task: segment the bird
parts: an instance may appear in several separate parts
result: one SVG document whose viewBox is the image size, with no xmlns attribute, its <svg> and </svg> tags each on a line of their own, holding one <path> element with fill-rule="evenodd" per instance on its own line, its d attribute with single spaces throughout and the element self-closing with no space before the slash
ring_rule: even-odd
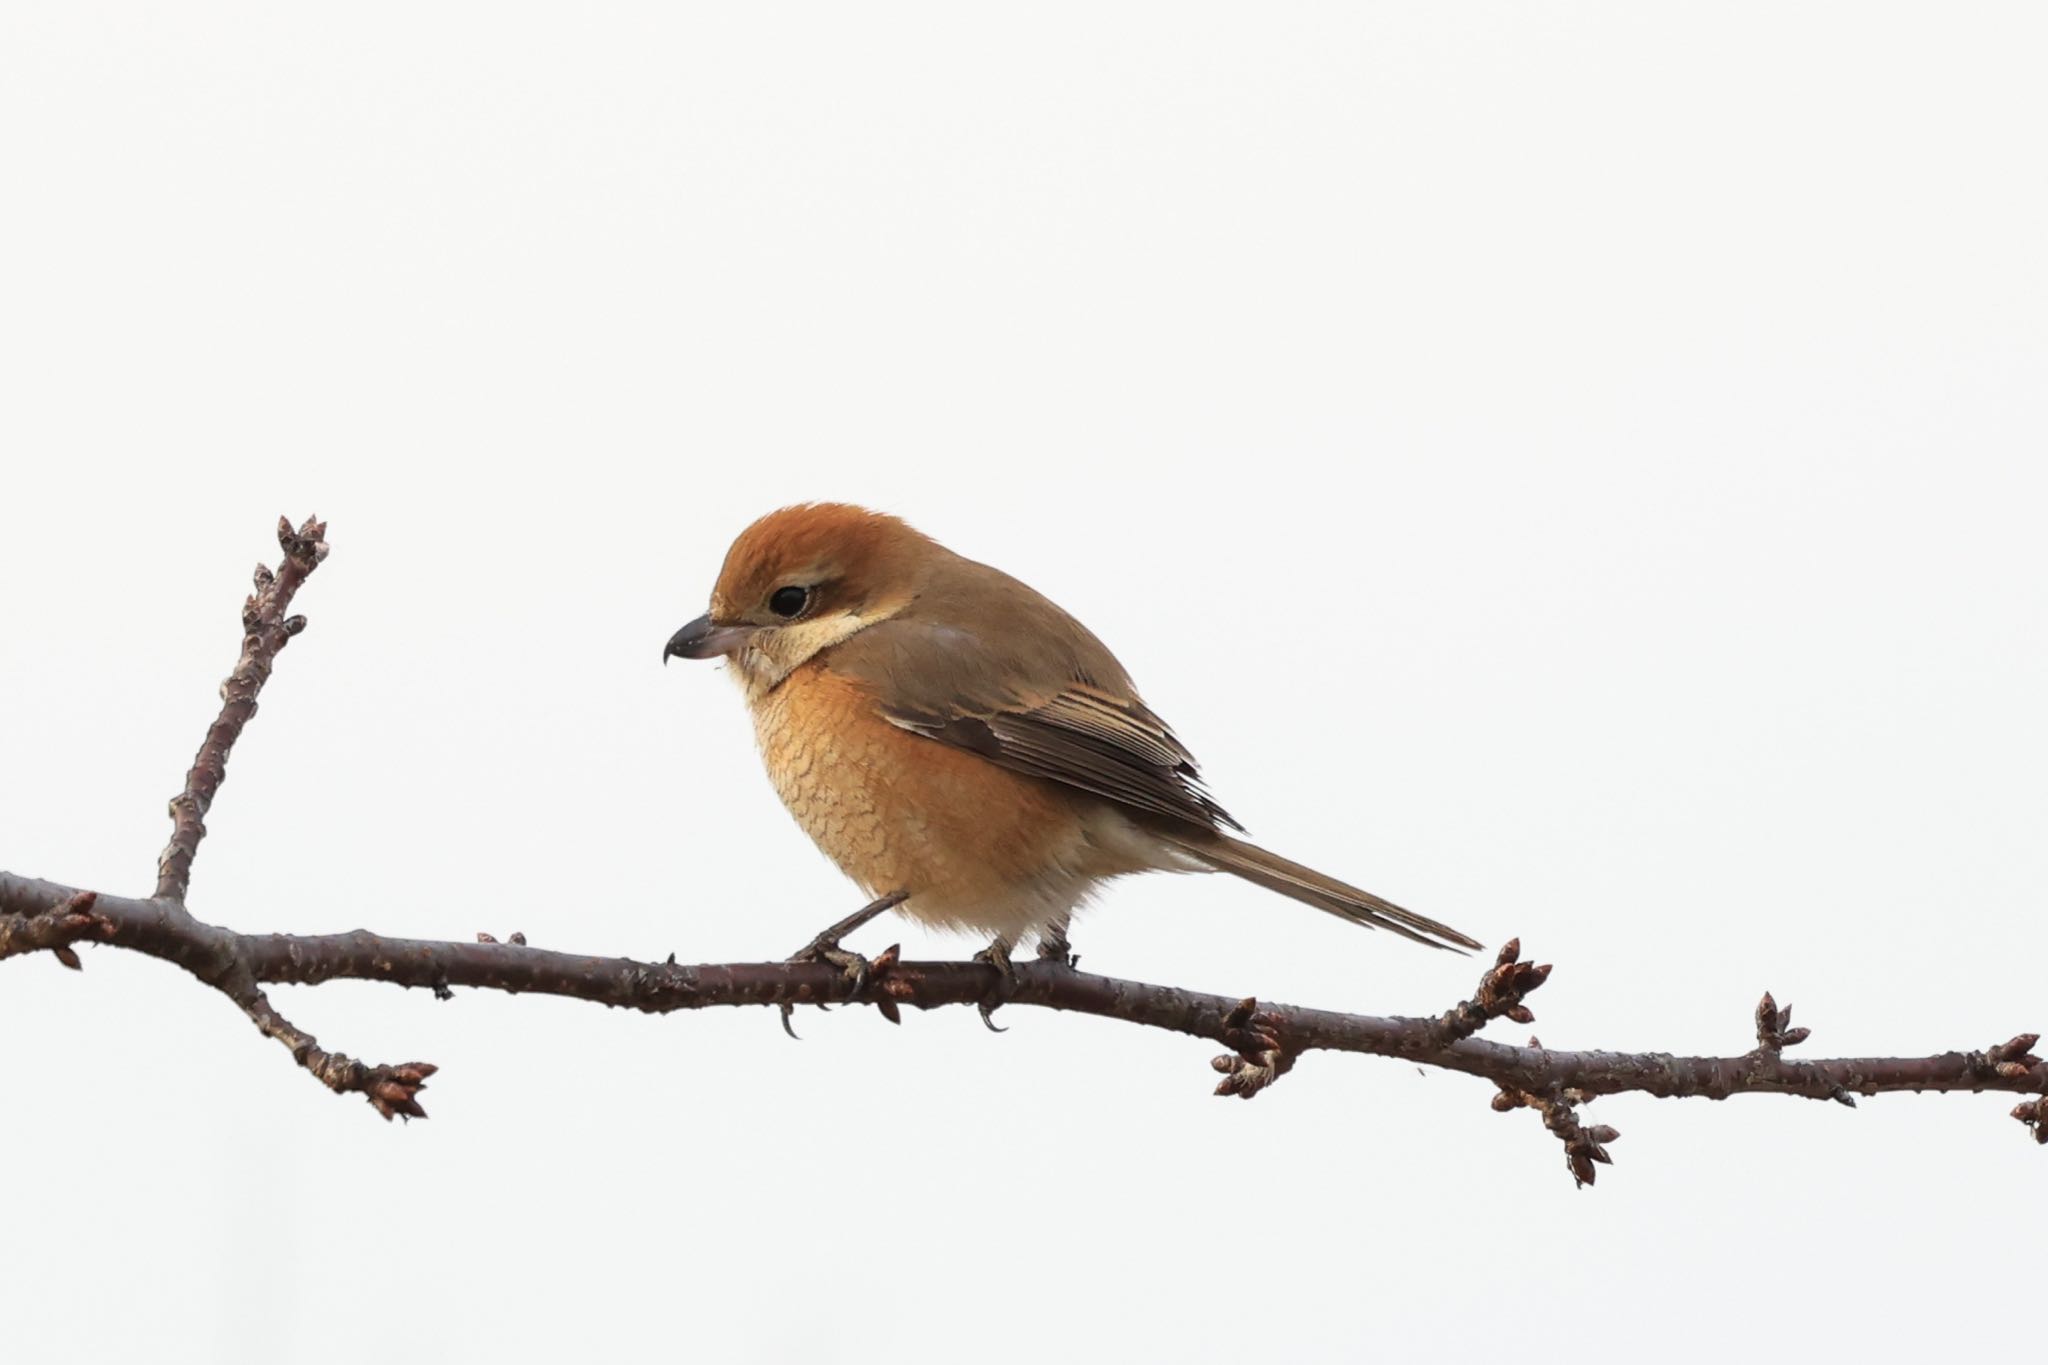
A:
<svg viewBox="0 0 2048 1365">
<path fill-rule="evenodd" d="M 895 516 L 840 502 L 789 505 L 758 518 L 731 543 L 704 612 L 668 638 L 662 659 L 727 659 L 751 715 L 761 757 L 778 796 L 816 845 L 874 900 L 815 939 L 798 957 L 839 963 L 859 983 L 868 964 L 838 939 L 890 908 L 930 927 L 981 934 L 989 945 L 975 956 L 1014 984 L 1013 951 L 1030 938 L 1042 958 L 1071 964 L 1070 919 L 1109 880 L 1150 871 L 1226 873 L 1353 923 L 1440 948 L 1468 951 L 1481 945 L 1460 931 L 1243 839 L 1244 828 L 1210 796 L 1192 754 L 1144 700 L 1111 650 L 1073 616 L 1015 577 L 956 553 Z"/>
</svg>

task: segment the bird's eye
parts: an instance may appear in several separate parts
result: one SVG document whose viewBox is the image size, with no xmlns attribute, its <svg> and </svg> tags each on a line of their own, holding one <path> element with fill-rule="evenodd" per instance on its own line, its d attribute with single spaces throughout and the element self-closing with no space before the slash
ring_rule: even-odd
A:
<svg viewBox="0 0 2048 1365">
<path fill-rule="evenodd" d="M 774 591 L 769 600 L 770 609 L 779 616 L 786 618 L 793 618 L 803 611 L 808 601 L 809 593 L 807 589 L 797 586 L 786 586 Z"/>
</svg>

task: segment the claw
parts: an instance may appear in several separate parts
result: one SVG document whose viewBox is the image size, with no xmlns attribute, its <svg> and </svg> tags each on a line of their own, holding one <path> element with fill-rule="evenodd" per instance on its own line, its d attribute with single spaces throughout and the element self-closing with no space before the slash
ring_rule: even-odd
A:
<svg viewBox="0 0 2048 1365">
<path fill-rule="evenodd" d="M 992 1015 L 1008 998 L 1017 986 L 1016 972 L 1011 957 L 1011 946 L 1006 940 L 998 938 L 985 949 L 975 954 L 971 960 L 993 967 L 997 978 L 988 995 L 976 1004 L 983 1025 L 992 1032 L 1000 1033 L 1008 1030 L 993 1022 Z"/>
</svg>

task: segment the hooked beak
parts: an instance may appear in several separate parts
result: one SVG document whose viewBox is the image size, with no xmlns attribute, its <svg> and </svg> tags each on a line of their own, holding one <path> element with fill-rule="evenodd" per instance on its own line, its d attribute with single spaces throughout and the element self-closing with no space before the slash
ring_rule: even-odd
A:
<svg viewBox="0 0 2048 1365">
<path fill-rule="evenodd" d="M 663 663 L 671 657 L 702 659 L 731 655 L 744 646 L 758 628 L 749 624 L 723 625 L 714 623 L 707 614 L 688 623 L 670 638 L 663 651 Z"/>
</svg>

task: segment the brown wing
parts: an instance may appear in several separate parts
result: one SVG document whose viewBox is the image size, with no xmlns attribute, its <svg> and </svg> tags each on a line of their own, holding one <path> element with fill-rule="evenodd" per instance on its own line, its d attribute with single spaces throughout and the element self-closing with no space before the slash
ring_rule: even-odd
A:
<svg viewBox="0 0 2048 1365">
<path fill-rule="evenodd" d="M 992 569 L 967 563 L 970 570 L 898 616 L 868 628 L 832 649 L 829 666 L 868 685 L 887 719 L 906 730 L 970 751 L 1009 769 L 1083 790 L 1131 808 L 1204 829 L 1243 828 L 1204 791 L 1193 757 L 1164 722 L 1139 700 L 1120 664 L 1093 635 L 1048 600 Z M 1000 631 L 983 628 L 993 618 L 1004 622 Z"/>
<path fill-rule="evenodd" d="M 1160 719 L 1139 701 L 1114 699 L 1079 683 L 1035 707 L 971 713 L 933 714 L 883 706 L 885 717 L 903 728 L 973 752 L 1008 768 L 1087 791 L 1130 807 L 1212 830 L 1220 823 L 1239 830 L 1243 828 L 1206 793 L 1191 755 Z"/>
</svg>

